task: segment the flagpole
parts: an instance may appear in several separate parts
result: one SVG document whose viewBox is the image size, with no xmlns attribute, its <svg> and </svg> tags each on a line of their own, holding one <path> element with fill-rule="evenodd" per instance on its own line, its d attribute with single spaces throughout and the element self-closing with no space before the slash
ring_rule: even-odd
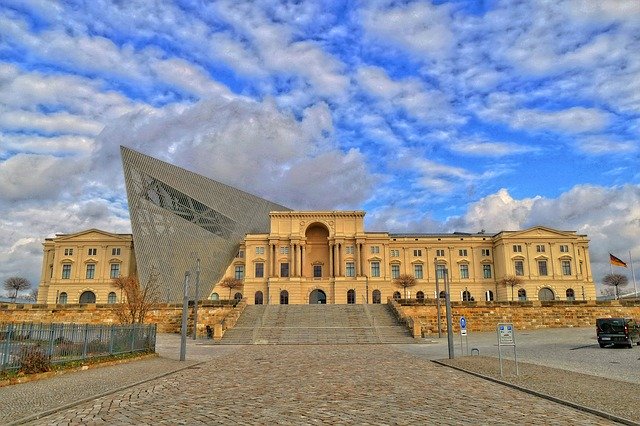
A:
<svg viewBox="0 0 640 426">
<path fill-rule="evenodd" d="M 638 297 L 637 288 L 634 270 L 633 263 L 630 251 L 629 252 L 629 256 L 632 273 L 633 280 L 634 286 L 634 297 L 636 298 Z"/>
</svg>

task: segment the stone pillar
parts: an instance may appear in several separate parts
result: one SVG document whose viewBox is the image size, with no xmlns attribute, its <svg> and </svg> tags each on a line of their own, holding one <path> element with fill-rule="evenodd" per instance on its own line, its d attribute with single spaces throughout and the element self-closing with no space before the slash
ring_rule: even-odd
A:
<svg viewBox="0 0 640 426">
<path fill-rule="evenodd" d="M 304 271 L 303 268 L 305 256 L 305 247 L 303 244 L 301 247 L 301 259 L 300 257 L 301 270 L 300 277 L 301 277 L 305 276 L 303 275 Z"/>
<path fill-rule="evenodd" d="M 329 262 L 328 275 L 330 278 L 334 276 L 333 269 L 334 264 L 333 253 L 334 252 L 333 248 L 333 244 L 330 242 L 328 246 L 329 252 Z"/>
<path fill-rule="evenodd" d="M 355 273 L 356 277 L 361 275 L 361 252 L 360 243 L 356 242 L 355 244 L 356 252 L 356 263 L 355 265 L 356 269 Z"/>
</svg>

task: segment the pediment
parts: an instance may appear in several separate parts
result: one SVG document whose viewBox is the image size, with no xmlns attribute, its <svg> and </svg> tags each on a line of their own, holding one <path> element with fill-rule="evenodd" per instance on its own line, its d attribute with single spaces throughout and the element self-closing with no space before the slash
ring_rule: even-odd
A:
<svg viewBox="0 0 640 426">
<path fill-rule="evenodd" d="M 93 228 L 90 229 L 71 234 L 66 234 L 55 237 L 58 242 L 71 241 L 76 241 L 80 240 L 85 241 L 102 241 L 107 240 L 122 241 L 126 241 L 131 239 L 131 234 L 116 234 L 105 231 Z"/>
<path fill-rule="evenodd" d="M 524 230 L 505 233 L 504 238 L 523 240 L 526 239 L 539 239 L 562 238 L 569 238 L 573 239 L 577 236 L 575 231 L 564 231 L 542 226 L 536 226 Z"/>
</svg>

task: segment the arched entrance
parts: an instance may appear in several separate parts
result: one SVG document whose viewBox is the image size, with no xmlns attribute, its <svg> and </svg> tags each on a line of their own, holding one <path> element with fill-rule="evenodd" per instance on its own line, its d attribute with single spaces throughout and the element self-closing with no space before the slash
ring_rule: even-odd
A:
<svg viewBox="0 0 640 426">
<path fill-rule="evenodd" d="M 326 304 L 326 294 L 323 290 L 317 289 L 315 289 L 310 293 L 309 298 L 309 304 Z"/>
<path fill-rule="evenodd" d="M 381 293 L 378 289 L 374 290 L 372 294 L 373 298 L 373 303 L 376 304 L 381 304 Z"/>
<path fill-rule="evenodd" d="M 356 295 L 355 290 L 351 289 L 347 291 L 347 304 L 355 304 L 356 302 Z"/>
<path fill-rule="evenodd" d="M 550 288 L 544 287 L 539 290 L 538 299 L 541 301 L 550 301 L 555 299 L 554 293 L 553 292 Z"/>
<path fill-rule="evenodd" d="M 262 305 L 263 303 L 263 294 L 261 291 L 257 291 L 255 294 L 254 304 L 258 305 Z"/>
<path fill-rule="evenodd" d="M 280 293 L 280 304 L 283 305 L 287 305 L 289 302 L 289 296 L 288 291 L 284 290 L 283 289 Z"/>
<path fill-rule="evenodd" d="M 94 293 L 90 291 L 86 291 L 81 294 L 79 301 L 80 304 L 89 304 L 96 303 L 96 297 Z"/>
<path fill-rule="evenodd" d="M 312 277 L 318 279 L 330 277 L 334 277 L 334 272 L 330 267 L 336 267 L 330 260 L 329 247 L 329 229 L 323 223 L 312 223 L 305 231 L 305 236 L 306 240 L 303 251 L 301 255 L 302 267 L 302 276 L 307 277 Z"/>
</svg>

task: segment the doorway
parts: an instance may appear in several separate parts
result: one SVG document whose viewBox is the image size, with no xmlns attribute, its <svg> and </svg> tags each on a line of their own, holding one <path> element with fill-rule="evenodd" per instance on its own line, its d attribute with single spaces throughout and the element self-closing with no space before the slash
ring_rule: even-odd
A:
<svg viewBox="0 0 640 426">
<path fill-rule="evenodd" d="M 310 293 L 309 298 L 309 304 L 326 304 L 326 294 L 323 290 L 317 289 L 315 289 Z"/>
<path fill-rule="evenodd" d="M 284 290 L 283 289 L 280 293 L 280 304 L 283 305 L 287 305 L 289 302 L 289 296 L 288 291 Z"/>
</svg>

